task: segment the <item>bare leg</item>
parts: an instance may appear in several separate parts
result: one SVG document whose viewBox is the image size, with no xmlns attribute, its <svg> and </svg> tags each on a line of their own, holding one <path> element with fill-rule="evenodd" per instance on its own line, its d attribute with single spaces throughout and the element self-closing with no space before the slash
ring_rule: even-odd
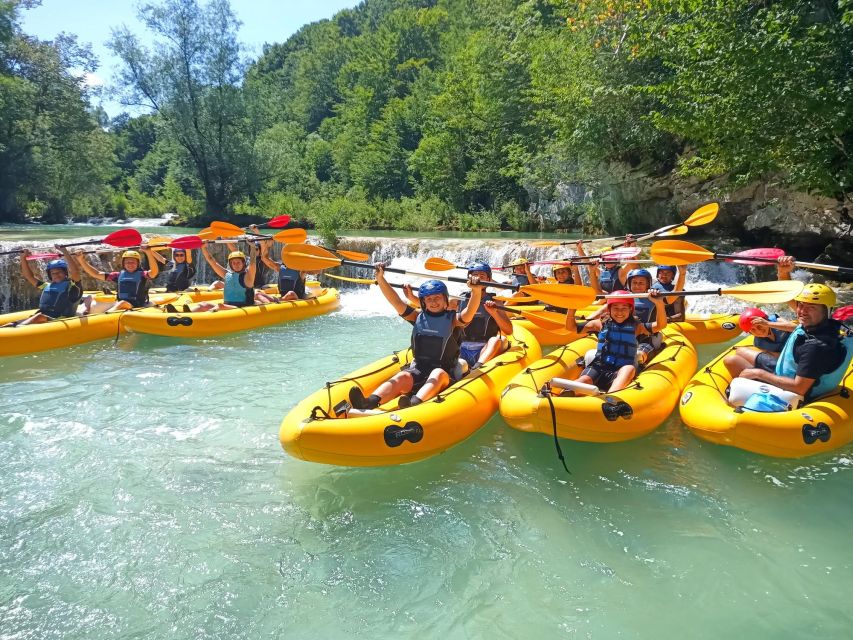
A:
<svg viewBox="0 0 853 640">
<path fill-rule="evenodd" d="M 118 301 L 110 307 L 107 311 L 109 312 L 116 311 L 120 311 L 132 309 L 132 305 L 126 301 Z"/>
<path fill-rule="evenodd" d="M 625 365 L 620 368 L 616 376 L 608 391 L 611 393 L 624 389 L 632 381 L 636 374 L 636 368 L 632 365 Z"/>
<path fill-rule="evenodd" d="M 298 300 L 299 298 L 297 294 L 293 291 L 289 291 L 281 297 L 281 300 L 285 301 Z"/>
<path fill-rule="evenodd" d="M 381 405 L 393 398 L 412 390 L 414 381 L 411 373 L 404 371 L 397 374 L 389 380 L 381 384 L 371 395 L 379 396 Z"/>
<path fill-rule="evenodd" d="M 419 390 L 416 395 L 422 401 L 426 401 L 432 398 L 449 385 L 450 381 L 450 377 L 448 373 L 442 369 L 438 368 L 432 370 L 427 380 Z"/>
<path fill-rule="evenodd" d="M 484 364 L 496 356 L 504 352 L 508 347 L 508 341 L 499 336 L 492 336 L 481 351 L 477 361 L 480 364 Z"/>
<path fill-rule="evenodd" d="M 754 367 L 756 357 L 760 352 L 750 349 L 740 347 L 735 350 L 735 353 L 725 357 L 723 363 L 733 379 L 739 376 L 745 369 Z"/>
</svg>

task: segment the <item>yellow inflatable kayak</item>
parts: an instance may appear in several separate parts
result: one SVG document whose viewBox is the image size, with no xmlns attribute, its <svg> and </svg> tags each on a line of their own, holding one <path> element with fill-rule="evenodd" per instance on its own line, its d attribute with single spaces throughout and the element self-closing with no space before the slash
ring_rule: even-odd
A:
<svg viewBox="0 0 853 640">
<path fill-rule="evenodd" d="M 166 313 L 163 309 L 155 308 L 144 309 L 123 313 L 121 320 L 122 326 L 127 331 L 171 337 L 200 338 L 253 329 L 289 321 L 302 319 L 330 312 L 338 307 L 341 301 L 337 289 L 324 289 L 313 299 L 287 301 L 212 312 L 182 313 Z M 179 306 L 185 302 L 179 299 L 174 303 Z"/>
<path fill-rule="evenodd" d="M 469 374 L 428 402 L 401 410 L 397 409 L 397 399 L 391 401 L 374 414 L 349 417 L 335 409 L 347 400 L 350 388 L 357 384 L 367 394 L 398 372 L 411 361 L 411 350 L 406 350 L 390 355 L 332 382 L 302 401 L 287 414 L 280 427 L 279 437 L 284 450 L 292 456 L 308 461 L 349 466 L 377 466 L 401 464 L 421 460 L 440 453 L 468 438 L 489 420 L 497 409 L 500 392 L 513 376 L 541 357 L 540 347 L 533 337 L 523 329 L 518 329 L 510 339 L 510 349 Z"/>
<path fill-rule="evenodd" d="M 587 442 L 616 442 L 638 438 L 654 430 L 669 416 L 677 403 L 682 388 L 696 369 L 697 359 L 695 347 L 676 330 L 668 327 L 662 331 L 665 341 L 663 348 L 640 373 L 630 386 L 618 392 L 593 396 L 570 396 L 567 392 L 554 388 L 550 399 L 542 392 L 543 386 L 554 378 L 576 380 L 585 366 L 576 364 L 590 350 L 596 348 L 597 340 L 591 336 L 581 338 L 554 351 L 514 377 L 505 390 L 500 401 L 500 414 L 513 428 Z"/>
<path fill-rule="evenodd" d="M 738 325 L 739 314 L 687 314 L 686 321 L 669 323 L 669 327 L 675 327 L 689 340 L 694 344 L 711 344 L 725 342 L 738 336 L 741 331 Z M 563 345 L 577 338 L 577 335 L 547 329 L 521 317 L 513 317 L 513 325 L 523 327 L 534 335 L 541 346 L 552 346 Z M 529 310 L 558 322 L 564 322 L 565 314 L 546 311 L 544 306 L 526 306 L 524 310 Z M 589 307 L 578 314 L 579 320 L 598 308 L 597 307 Z"/>
<path fill-rule="evenodd" d="M 716 444 L 726 445 L 769 456 L 791 458 L 801 457 L 832 451 L 853 441 L 853 363 L 849 366 L 841 386 L 831 393 L 798 409 L 783 412 L 763 413 L 734 408 L 726 401 L 726 390 L 732 380 L 722 360 L 738 346 L 753 346 L 753 338 L 749 336 L 721 354 L 697 373 L 687 385 L 681 397 L 680 408 L 681 419 L 696 436 Z"/>
</svg>

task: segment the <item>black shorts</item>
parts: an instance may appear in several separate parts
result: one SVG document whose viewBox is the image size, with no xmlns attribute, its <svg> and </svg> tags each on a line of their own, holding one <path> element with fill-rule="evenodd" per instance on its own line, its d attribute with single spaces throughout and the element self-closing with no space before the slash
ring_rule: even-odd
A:
<svg viewBox="0 0 853 640">
<path fill-rule="evenodd" d="M 776 364 L 778 360 L 778 356 L 767 352 L 761 352 L 756 356 L 755 363 L 755 367 L 771 373 L 775 373 Z"/>
<path fill-rule="evenodd" d="M 401 370 L 410 373 L 413 378 L 413 384 L 412 393 L 417 392 L 426 382 L 433 370 L 441 367 L 437 365 L 432 365 L 428 363 L 421 363 L 419 366 L 417 362 L 412 362 Z M 452 374 L 449 374 L 451 378 L 452 382 Z"/>
<path fill-rule="evenodd" d="M 600 389 L 604 391 L 610 388 L 618 373 L 619 369 L 614 370 L 610 368 L 604 367 L 600 361 L 595 360 L 581 372 L 581 376 L 585 375 L 590 377 L 595 385 Z"/>
</svg>

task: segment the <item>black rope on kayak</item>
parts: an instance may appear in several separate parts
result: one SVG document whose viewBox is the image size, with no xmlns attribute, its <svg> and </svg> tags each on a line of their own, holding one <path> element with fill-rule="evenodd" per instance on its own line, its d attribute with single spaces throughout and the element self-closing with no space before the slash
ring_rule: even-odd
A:
<svg viewBox="0 0 853 640">
<path fill-rule="evenodd" d="M 116 324 L 117 329 L 116 334 L 114 340 L 114 346 L 116 345 L 119 339 L 121 332 L 121 319 L 123 315 L 129 311 L 131 311 L 134 309 L 126 309 L 119 312 L 119 317 Z"/>
<path fill-rule="evenodd" d="M 470 376 L 470 371 L 465 376 L 437 395 L 432 399 L 438 402 L 442 402 L 454 393 L 463 389 L 468 385 L 479 379 L 481 376 Z M 514 361 L 498 361 L 492 360 L 479 369 L 484 375 L 487 371 L 491 371 L 499 367 L 513 364 L 527 356 L 527 345 L 520 341 L 517 343 L 523 347 L 522 351 Z M 486 370 L 485 366 L 490 366 Z"/>
<path fill-rule="evenodd" d="M 561 449 L 557 433 L 557 424 L 555 408 L 551 396 L 550 386 L 546 384 L 542 390 L 542 395 L 548 400 L 552 423 L 554 443 L 558 458 L 562 464 L 567 474 L 572 475 L 566 464 L 565 458 Z"/>
</svg>

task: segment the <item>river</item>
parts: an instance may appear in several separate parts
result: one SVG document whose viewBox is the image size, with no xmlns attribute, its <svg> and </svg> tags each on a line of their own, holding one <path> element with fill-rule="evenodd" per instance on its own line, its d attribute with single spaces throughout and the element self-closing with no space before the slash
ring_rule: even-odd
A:
<svg viewBox="0 0 853 640">
<path fill-rule="evenodd" d="M 771 459 L 698 441 L 673 417 L 647 438 L 611 445 L 561 442 L 572 475 L 562 470 L 549 437 L 516 432 L 496 416 L 474 436 L 440 457 L 400 467 L 357 469 L 312 464 L 286 457 L 277 440 L 278 424 L 292 405 L 323 384 L 407 343 L 409 330 L 373 288 L 345 288 L 339 312 L 253 332 L 195 341 L 129 335 L 58 351 L 0 359 L 0 558 L 0 638 L 443 638 L 713 638 L 747 635 L 758 638 L 849 638 L 852 619 L 846 596 L 853 574 L 848 527 L 853 527 L 853 460 L 848 449 L 799 461 Z M 470 240 L 352 238 L 344 241 L 411 270 L 435 252 L 454 261 L 482 257 L 500 260 L 523 244 Z M 736 282 L 747 273 L 729 265 L 707 265 L 690 272 L 689 287 Z M 727 299 L 703 298 L 693 310 L 736 309 L 744 305 Z M 700 363 L 709 360 L 722 346 L 700 347 Z"/>
</svg>

